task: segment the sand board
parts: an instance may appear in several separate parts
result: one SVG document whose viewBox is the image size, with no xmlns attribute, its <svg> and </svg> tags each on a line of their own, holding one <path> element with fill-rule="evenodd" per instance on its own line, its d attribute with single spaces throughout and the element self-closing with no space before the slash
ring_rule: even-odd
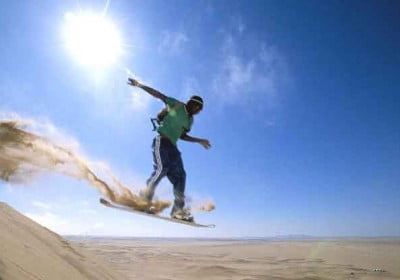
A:
<svg viewBox="0 0 400 280">
<path fill-rule="evenodd" d="M 193 222 L 184 221 L 164 216 L 154 214 L 150 214 L 145 212 L 140 211 L 127 207 L 114 204 L 105 199 L 101 198 L 100 203 L 107 207 L 113 208 L 133 213 L 150 217 L 160 219 L 171 222 L 183 224 L 196 227 L 214 228 L 216 226 L 213 224 L 200 224 Z"/>
</svg>

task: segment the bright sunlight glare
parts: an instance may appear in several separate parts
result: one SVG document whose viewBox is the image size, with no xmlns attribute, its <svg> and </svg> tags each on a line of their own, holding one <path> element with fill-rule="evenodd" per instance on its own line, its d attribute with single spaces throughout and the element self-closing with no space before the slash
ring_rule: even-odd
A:
<svg viewBox="0 0 400 280">
<path fill-rule="evenodd" d="M 76 14 L 70 13 L 66 13 L 63 33 L 66 46 L 74 58 L 80 63 L 85 66 L 96 68 L 103 68 L 111 65 L 116 62 L 122 51 L 122 45 L 119 31 L 113 23 L 103 15 L 98 15 L 91 13 L 82 13 Z"/>
</svg>

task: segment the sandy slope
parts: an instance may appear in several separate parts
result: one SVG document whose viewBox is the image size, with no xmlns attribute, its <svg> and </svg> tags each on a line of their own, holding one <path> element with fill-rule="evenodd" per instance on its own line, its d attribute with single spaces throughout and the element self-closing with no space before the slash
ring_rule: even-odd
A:
<svg viewBox="0 0 400 280">
<path fill-rule="evenodd" d="M 6 204 L 0 202 L 0 280 L 28 280 L 32 279 L 37 280 L 63 280 L 61 279 L 76 280 L 85 279 L 98 280 L 125 279 L 123 276 L 109 269 L 103 260 L 96 257 L 92 254 L 74 246 L 56 234 L 34 222 L 16 211 Z"/>
</svg>

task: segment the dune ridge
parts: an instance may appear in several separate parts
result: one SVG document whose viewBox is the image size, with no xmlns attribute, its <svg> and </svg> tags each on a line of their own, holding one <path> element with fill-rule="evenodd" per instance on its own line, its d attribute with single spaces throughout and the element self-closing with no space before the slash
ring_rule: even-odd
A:
<svg viewBox="0 0 400 280">
<path fill-rule="evenodd" d="M 57 234 L 31 220 L 15 210 L 5 203 L 0 202 L 0 279 L 3 280 L 64 280 L 116 280 L 125 279 L 123 275 L 111 270 L 102 259 L 85 250 L 78 248 Z"/>
</svg>

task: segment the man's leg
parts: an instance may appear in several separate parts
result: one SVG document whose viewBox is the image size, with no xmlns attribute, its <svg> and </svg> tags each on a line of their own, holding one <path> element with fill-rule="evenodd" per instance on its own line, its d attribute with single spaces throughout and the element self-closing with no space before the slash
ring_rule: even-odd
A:
<svg viewBox="0 0 400 280">
<path fill-rule="evenodd" d="M 158 184 L 161 180 L 167 173 L 167 168 L 164 166 L 166 162 L 166 157 L 167 153 L 163 149 L 162 140 L 160 135 L 154 138 L 152 146 L 153 154 L 153 164 L 154 170 L 151 175 L 147 182 L 147 188 L 140 191 L 140 197 L 150 202 L 153 198 L 155 190 Z"/>
<path fill-rule="evenodd" d="M 173 161 L 169 169 L 168 168 L 167 176 L 170 181 L 173 185 L 174 191 L 174 198 L 175 196 L 174 205 L 171 214 L 175 212 L 183 209 L 185 204 L 185 194 L 186 174 L 180 154 L 178 150 L 176 150 L 176 154 Z"/>
</svg>

